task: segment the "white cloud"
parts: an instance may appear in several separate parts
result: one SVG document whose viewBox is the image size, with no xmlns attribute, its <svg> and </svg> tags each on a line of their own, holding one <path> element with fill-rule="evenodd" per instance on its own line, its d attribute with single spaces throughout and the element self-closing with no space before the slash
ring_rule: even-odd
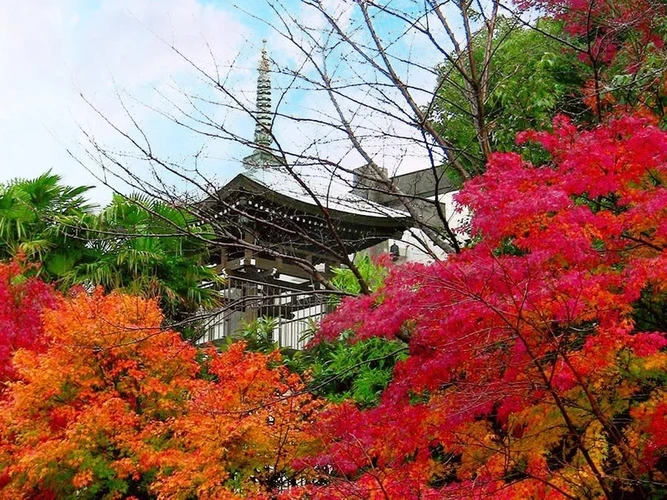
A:
<svg viewBox="0 0 667 500">
<path fill-rule="evenodd" d="M 194 0 L 107 0 L 94 5 L 88 0 L 22 0 L 22 2 L 0 2 L 0 88 L 3 104 L 0 108 L 0 144 L 4 153 L 0 169 L 0 183 L 16 177 L 35 177 L 50 167 L 70 184 L 97 184 L 94 178 L 67 156 L 65 147 L 73 147 L 81 138 L 76 123 L 93 132 L 104 141 L 117 141 L 99 126 L 99 122 L 78 95 L 80 90 L 102 111 L 113 119 L 124 120 L 115 94 L 118 89 L 150 103 L 156 98 L 152 88 L 168 89 L 173 80 L 186 87 L 201 85 L 191 67 L 169 48 L 171 43 L 198 64 L 210 70 L 213 64 L 208 52 L 207 43 L 223 67 L 237 54 L 247 34 L 244 26 L 222 7 L 201 4 Z M 133 106 L 140 119 L 149 120 L 148 115 L 141 106 Z M 107 199 L 108 193 L 94 195 L 97 200 Z M 152 131 L 159 135 L 159 128 Z"/>
</svg>

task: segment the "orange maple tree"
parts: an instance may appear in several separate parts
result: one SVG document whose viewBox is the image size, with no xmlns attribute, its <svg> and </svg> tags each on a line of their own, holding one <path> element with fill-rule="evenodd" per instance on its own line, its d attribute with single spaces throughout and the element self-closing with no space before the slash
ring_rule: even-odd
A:
<svg viewBox="0 0 667 500">
<path fill-rule="evenodd" d="M 162 314 L 154 301 L 115 293 L 107 296 L 100 291 L 90 294 L 83 292 L 63 300 L 59 308 L 44 313 L 44 334 L 49 344 L 43 351 L 19 349 L 13 358 L 18 380 L 9 384 L 0 411 L 0 498 L 245 498 L 258 495 L 293 479 L 289 464 L 311 440 L 301 429 L 314 409 L 310 397 L 303 393 L 302 381 L 279 366 L 277 357 L 245 352 L 243 343 L 233 345 L 224 353 L 211 348 L 202 352 L 182 340 L 176 332 L 162 330 Z"/>
</svg>

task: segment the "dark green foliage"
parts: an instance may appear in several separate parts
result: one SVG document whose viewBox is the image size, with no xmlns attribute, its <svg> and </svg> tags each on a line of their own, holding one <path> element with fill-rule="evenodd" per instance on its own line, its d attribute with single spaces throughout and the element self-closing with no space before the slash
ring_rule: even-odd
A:
<svg viewBox="0 0 667 500">
<path fill-rule="evenodd" d="M 242 338 L 246 343 L 246 348 L 250 351 L 257 352 L 270 353 L 278 348 L 278 344 L 273 338 L 273 333 L 277 325 L 277 318 L 260 317 L 244 325 L 240 332 Z"/>
<path fill-rule="evenodd" d="M 662 331 L 667 330 L 667 293 L 654 293 L 649 290 L 644 290 L 641 295 L 640 299 L 634 304 L 634 317 L 636 330 L 641 332 Z"/>
<path fill-rule="evenodd" d="M 307 368 L 311 373 L 313 378 L 309 388 L 316 394 L 337 402 L 350 399 L 362 407 L 372 406 L 378 403 L 381 394 L 391 380 L 395 363 L 407 357 L 407 346 L 402 342 L 376 338 L 372 338 L 351 345 L 343 341 L 329 343 L 323 342 L 306 351 L 292 361 L 292 366 L 301 362 L 301 370 Z"/>
<path fill-rule="evenodd" d="M 207 267 L 208 252 L 206 242 L 210 236 L 205 226 L 196 225 L 194 217 L 188 212 L 149 198 L 135 195 L 128 198 L 116 195 L 110 204 L 96 217 L 94 231 L 89 233 L 89 247 L 96 253 L 93 261 L 77 266 L 69 276 L 69 284 L 89 282 L 94 285 L 101 285 L 107 290 L 119 289 L 126 292 L 159 298 L 161 308 L 170 319 L 177 321 L 187 318 L 200 307 L 211 308 L 218 304 L 219 298 L 216 286 L 221 280 L 212 268 Z"/>
<path fill-rule="evenodd" d="M 388 273 L 388 268 L 379 263 L 377 263 L 367 254 L 361 254 L 355 258 L 354 263 L 370 290 L 375 291 L 381 286 Z M 361 288 L 356 277 L 350 269 L 341 267 L 333 269 L 334 276 L 330 281 L 337 289 L 350 294 L 360 294 Z M 336 297 L 332 298 L 337 301 L 340 300 Z"/>
<path fill-rule="evenodd" d="M 489 88 L 484 110 L 490 143 L 493 151 L 510 151 L 515 149 L 515 137 L 518 132 L 528 129 L 548 129 L 554 114 L 561 113 L 580 118 L 586 117 L 586 109 L 581 100 L 581 88 L 585 79 L 586 66 L 564 50 L 564 45 L 555 38 L 564 36 L 560 23 L 544 20 L 538 24 L 539 30 L 523 28 L 514 21 L 501 18 L 494 37 L 489 70 Z M 444 62 L 439 68 L 441 79 L 438 85 L 437 98 L 431 111 L 431 118 L 442 135 L 455 146 L 457 154 L 473 175 L 483 172 L 485 161 L 474 122 L 475 112 L 469 99 L 471 94 L 462 75 L 451 62 Z M 473 52 L 478 71 L 482 70 L 487 34 L 486 30 L 480 30 L 473 40 Z M 540 148 L 532 147 L 522 151 L 529 156 L 531 161 L 539 163 Z M 467 56 L 456 62 L 469 68 Z"/>
</svg>

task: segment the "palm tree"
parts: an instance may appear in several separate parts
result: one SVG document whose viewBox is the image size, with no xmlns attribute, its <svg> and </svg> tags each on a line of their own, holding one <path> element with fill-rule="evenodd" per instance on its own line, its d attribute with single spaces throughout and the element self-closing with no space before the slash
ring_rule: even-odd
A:
<svg viewBox="0 0 667 500">
<path fill-rule="evenodd" d="M 87 186 L 73 187 L 61 185 L 61 177 L 49 172 L 33 180 L 18 180 L 0 188 L 0 259 L 11 259 L 21 255 L 29 262 L 37 263 L 40 277 L 64 290 L 78 284 L 90 289 L 101 285 L 106 291 L 117 290 L 157 298 L 169 322 L 183 321 L 202 308 L 213 308 L 220 302 L 217 286 L 222 280 L 207 264 L 208 252 L 205 240 L 197 238 L 197 232 L 204 234 L 206 227 L 195 224 L 194 218 L 187 212 L 144 196 L 114 196 L 111 203 L 99 213 L 94 213 L 95 206 L 87 202 L 83 195 L 91 188 Z"/>
<path fill-rule="evenodd" d="M 211 267 L 207 266 L 208 250 L 204 239 L 197 238 L 197 233 L 205 235 L 206 228 L 195 224 L 195 219 L 187 212 L 141 195 L 126 197 L 115 195 L 109 205 L 97 215 L 95 228 L 91 228 L 88 245 L 96 257 L 90 262 L 77 266 L 70 278 L 70 283 L 86 283 L 103 287 L 107 290 L 118 290 L 158 298 L 162 308 L 168 318 L 177 321 L 185 319 L 201 308 L 213 308 L 219 304 L 220 296 L 215 285 L 220 284 L 222 280 Z"/>
<path fill-rule="evenodd" d="M 17 180 L 0 187 L 0 259 L 7 259 L 22 255 L 27 261 L 41 263 L 38 272 L 44 280 L 59 283 L 71 272 L 74 266 L 87 258 L 86 238 L 81 234 L 95 207 L 82 196 L 92 187 L 86 186 L 74 187 L 61 185 L 61 177 L 50 172 L 31 180 Z"/>
</svg>

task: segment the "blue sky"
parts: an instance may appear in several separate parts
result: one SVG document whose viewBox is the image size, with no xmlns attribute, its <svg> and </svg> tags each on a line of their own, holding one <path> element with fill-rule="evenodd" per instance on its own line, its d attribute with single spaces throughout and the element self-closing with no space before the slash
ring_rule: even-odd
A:
<svg viewBox="0 0 667 500">
<path fill-rule="evenodd" d="M 104 115 L 124 130 L 133 128 L 120 99 L 150 138 L 151 144 L 163 157 L 187 167 L 193 163 L 192 154 L 201 150 L 199 165 L 208 177 L 224 182 L 240 170 L 240 159 L 250 151 L 238 143 L 208 140 L 198 135 L 170 125 L 155 109 L 170 112 L 173 107 L 167 99 L 186 105 L 178 90 L 209 97 L 214 96 L 194 69 L 169 48 L 173 44 L 196 64 L 208 71 L 214 71 L 209 48 L 236 96 L 249 106 L 253 106 L 257 65 L 263 38 L 268 38 L 272 58 L 282 64 L 298 66 L 299 54 L 296 48 L 267 25 L 274 20 L 265 0 L 245 0 L 235 5 L 230 1 L 176 0 L 22 0 L 0 3 L 0 91 L 4 101 L 0 111 L 0 144 L 4 153 L 0 167 L 0 183 L 17 177 L 32 178 L 50 169 L 72 185 L 90 184 L 99 186 L 90 193 L 94 201 L 104 204 L 110 197 L 110 190 L 101 186 L 96 176 L 103 175 L 86 157 L 86 133 L 107 148 L 123 155 L 130 152 L 125 142 L 107 126 L 82 98 L 81 94 Z M 297 109 L 302 116 L 328 112 L 319 93 L 294 91 L 289 94 L 283 107 Z M 310 127 L 292 123 L 273 130 L 291 146 L 322 138 Z M 253 123 L 247 116 L 217 108 L 215 118 L 235 132 L 246 137 L 252 137 Z M 308 26 L 317 27 L 318 21 L 299 6 L 298 0 L 275 0 L 273 5 L 280 5 Z M 421 62 L 429 61 L 428 47 L 416 40 L 402 51 L 416 50 Z M 289 80 L 276 74 L 273 85 L 279 90 Z M 338 0 L 323 0 L 334 10 L 343 4 Z M 68 151 L 94 171 L 91 175 Z M 372 118 L 361 117 L 360 124 L 372 124 Z M 380 27 L 390 34 L 394 26 L 386 24 Z M 386 144 L 379 144 L 376 149 L 383 155 Z M 433 83 L 426 78 L 424 88 L 433 88 Z M 342 158 L 354 165 L 358 158 Z M 408 0 L 393 0 L 394 6 Z"/>
</svg>

